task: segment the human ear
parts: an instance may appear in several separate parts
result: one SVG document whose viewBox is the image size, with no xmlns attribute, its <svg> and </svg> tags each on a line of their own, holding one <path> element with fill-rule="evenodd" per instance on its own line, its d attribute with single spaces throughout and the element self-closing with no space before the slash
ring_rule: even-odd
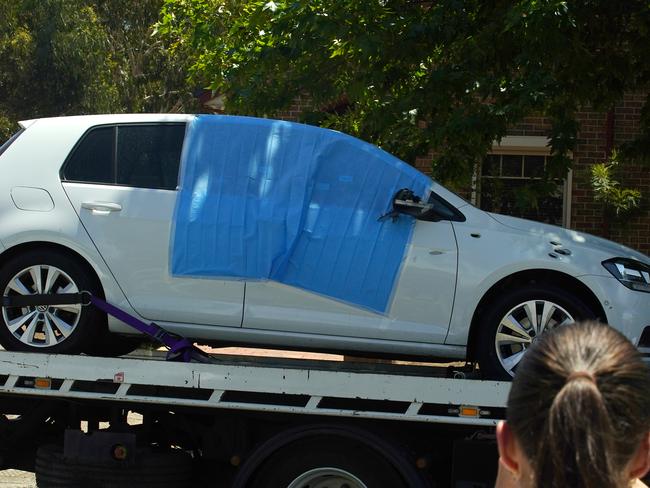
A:
<svg viewBox="0 0 650 488">
<path fill-rule="evenodd" d="M 629 476 L 631 479 L 642 478 L 650 471 L 650 432 L 648 432 L 642 440 L 637 450 L 629 464 Z"/>
<path fill-rule="evenodd" d="M 519 455 L 519 448 L 513 433 L 508 424 L 504 421 L 500 421 L 497 425 L 496 433 L 498 449 L 500 458 L 500 462 L 506 469 L 512 473 L 515 477 L 519 475 L 520 470 Z"/>
</svg>

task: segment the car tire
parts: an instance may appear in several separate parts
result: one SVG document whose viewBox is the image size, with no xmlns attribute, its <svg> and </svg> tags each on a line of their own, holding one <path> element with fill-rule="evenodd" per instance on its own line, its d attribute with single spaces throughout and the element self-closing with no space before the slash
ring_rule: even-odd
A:
<svg viewBox="0 0 650 488">
<path fill-rule="evenodd" d="M 526 350 L 540 335 L 555 327 L 583 320 L 597 319 L 596 315 L 580 298 L 568 291 L 550 285 L 530 284 L 518 289 L 508 291 L 486 307 L 480 320 L 475 348 L 481 374 L 483 378 L 497 380 L 510 380 L 514 377 L 518 365 Z"/>
<path fill-rule="evenodd" d="M 0 307 L 0 343 L 6 350 L 36 352 L 77 354 L 88 349 L 95 339 L 100 340 L 106 330 L 106 316 L 92 306 L 70 305 L 71 306 L 29 307 Z M 57 251 L 46 250 L 42 251 L 29 251 L 15 257 L 4 264 L 0 270 L 0 293 L 4 296 L 40 293 L 52 294 L 57 293 L 74 293 L 85 291 L 95 294 L 99 293 L 98 284 L 86 266 L 68 255 Z"/>
</svg>

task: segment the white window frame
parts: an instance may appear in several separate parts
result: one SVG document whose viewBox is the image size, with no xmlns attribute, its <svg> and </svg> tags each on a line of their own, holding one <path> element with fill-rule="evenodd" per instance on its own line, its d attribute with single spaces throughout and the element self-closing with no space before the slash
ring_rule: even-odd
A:
<svg viewBox="0 0 650 488">
<path fill-rule="evenodd" d="M 551 156 L 550 138 L 542 136 L 505 136 L 500 140 L 493 143 L 492 150 L 487 154 L 504 155 L 510 155 Z M 563 189 L 563 203 L 562 226 L 566 228 L 570 228 L 571 222 L 572 180 L 572 171 L 570 168 L 564 180 Z M 476 164 L 472 179 L 472 187 L 471 200 L 472 204 L 478 206 L 480 203 L 480 194 L 481 162 Z M 572 152 L 568 155 L 572 159 Z"/>
</svg>

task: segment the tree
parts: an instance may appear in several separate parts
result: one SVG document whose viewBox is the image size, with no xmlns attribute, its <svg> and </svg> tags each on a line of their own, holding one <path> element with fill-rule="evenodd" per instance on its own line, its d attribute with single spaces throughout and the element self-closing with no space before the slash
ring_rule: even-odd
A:
<svg viewBox="0 0 650 488">
<path fill-rule="evenodd" d="M 163 0 L 0 0 L 0 135 L 6 136 L 15 129 L 16 119 L 46 116 L 114 112 L 161 111 L 180 110 L 192 104 L 193 96 L 186 86 L 183 60 L 173 57 L 158 38 L 152 38 L 153 26 L 158 17 Z"/>
<path fill-rule="evenodd" d="M 159 36 L 155 36 L 155 25 L 158 19 L 163 0 L 95 0 L 88 2 L 93 4 L 108 37 L 108 51 L 112 66 L 112 85 L 117 92 L 118 105 L 113 111 L 130 112 L 177 112 L 192 108 L 195 104 L 195 98 L 191 89 L 186 82 L 188 65 L 186 59 L 179 55 L 173 55 Z"/>
<path fill-rule="evenodd" d="M 2 0 L 2 8 L 4 16 L 0 26 L 0 90 L 0 111 L 9 119 L 20 117 L 32 117 L 111 110 L 117 96 L 110 86 L 110 66 L 106 51 L 108 39 L 94 11 L 90 6 L 69 0 L 32 0 L 14 1 Z"/>
<path fill-rule="evenodd" d="M 288 0 L 239 2 L 222 0 L 165 0 L 159 30 L 192 58 L 192 77 L 225 95 L 228 112 L 269 115 L 289 105 L 297 94 L 306 93 L 313 98 L 313 109 L 304 114 L 304 121 L 340 129 L 375 143 L 411 162 L 419 155 L 434 151 L 433 175 L 445 181 L 467 177 L 494 142 L 506 134 L 507 128 L 531 113 L 543 113 L 552 119 L 551 143 L 553 155 L 545 176 L 550 179 L 564 176 L 571 162 L 566 154 L 574 147 L 577 131 L 576 113 L 579 108 L 609 109 L 628 90 L 648 89 L 650 66 L 647 48 L 650 43 L 650 4 L 644 0 L 601 1 L 517 0 L 508 1 L 460 0 L 419 1 L 409 0 L 320 0 L 302 1 Z M 643 158 L 650 145 L 641 140 L 628 148 Z M 644 134 L 650 133 L 650 117 L 645 118 Z M 541 192 L 551 187 L 542 183 Z"/>
</svg>

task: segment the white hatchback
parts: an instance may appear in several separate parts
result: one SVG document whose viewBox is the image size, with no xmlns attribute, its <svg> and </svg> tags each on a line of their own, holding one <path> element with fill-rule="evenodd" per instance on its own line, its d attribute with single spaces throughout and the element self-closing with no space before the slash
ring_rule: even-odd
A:
<svg viewBox="0 0 650 488">
<path fill-rule="evenodd" d="M 23 129 L 0 148 L 0 293 L 5 296 L 89 291 L 135 315 L 202 343 L 247 344 L 388 356 L 477 360 L 488 377 L 507 378 L 513 375 L 527 347 L 546 330 L 582 319 L 601 319 L 621 331 L 650 357 L 650 258 L 631 249 L 587 234 L 482 211 L 377 148 L 335 132 L 276 121 L 218 116 L 146 114 L 86 116 L 40 119 L 21 122 Z M 9 350 L 116 355 L 134 345 L 131 328 L 89 307 L 64 305 L 56 306 L 2 306 L 0 317 L 0 343 Z M 251 192 L 237 185 L 250 183 L 260 166 L 264 173 Z M 425 190 L 400 189 L 402 181 L 415 181 Z M 226 154 L 226 164 L 219 168 L 210 162 Z M 258 142 L 254 135 L 268 129 L 266 139 Z M 396 177 L 386 184 L 381 178 L 390 172 Z M 283 171 L 293 171 L 291 181 L 283 180 Z M 305 141 L 315 141 L 307 157 Z M 366 169 L 362 177 L 354 172 L 361 164 Z M 340 215 L 352 216 L 342 224 Z"/>
</svg>

